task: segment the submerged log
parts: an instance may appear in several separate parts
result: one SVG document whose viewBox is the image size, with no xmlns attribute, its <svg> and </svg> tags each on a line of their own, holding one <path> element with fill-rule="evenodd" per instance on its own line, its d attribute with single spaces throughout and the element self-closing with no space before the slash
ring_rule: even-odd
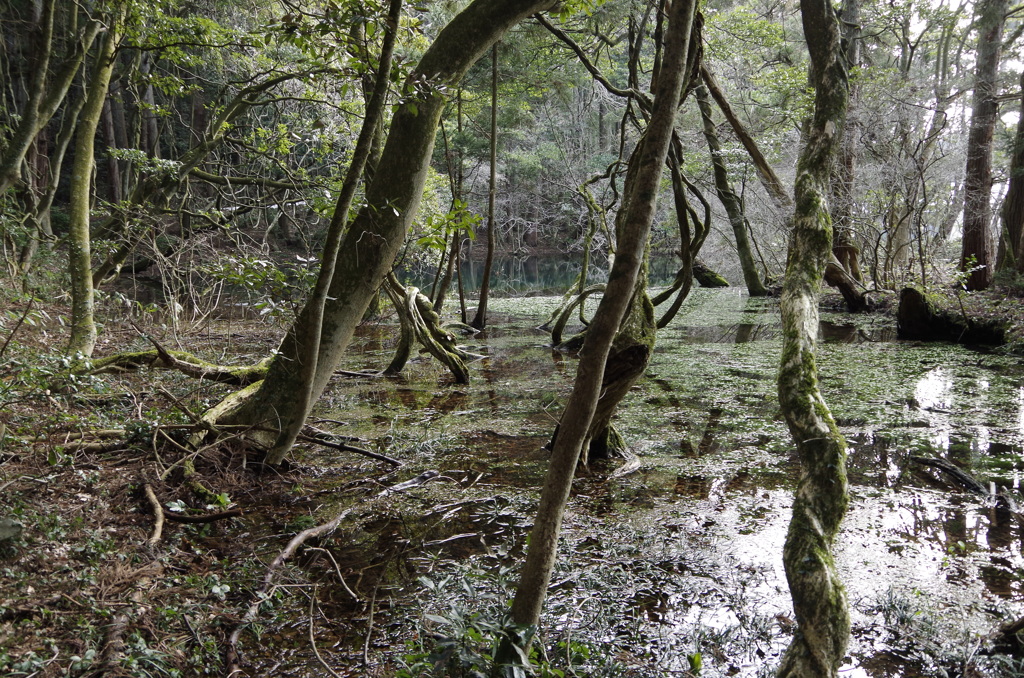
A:
<svg viewBox="0 0 1024 678">
<path fill-rule="evenodd" d="M 693 276 L 702 287 L 709 288 L 718 288 L 729 287 L 729 283 L 726 279 L 703 262 L 699 260 L 695 260 L 693 264 Z"/>
<path fill-rule="evenodd" d="M 918 289 L 909 287 L 901 290 L 897 317 L 899 338 L 926 341 L 949 341 L 958 343 L 1002 345 L 1006 341 L 1004 324 L 1000 319 L 982 318 L 972 318 L 962 306 L 957 310 L 943 308 L 938 305 L 937 298 L 927 296 Z"/>
</svg>

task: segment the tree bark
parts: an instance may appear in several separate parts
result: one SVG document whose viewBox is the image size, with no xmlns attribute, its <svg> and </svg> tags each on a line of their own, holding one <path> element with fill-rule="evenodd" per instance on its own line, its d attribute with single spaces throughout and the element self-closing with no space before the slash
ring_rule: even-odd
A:
<svg viewBox="0 0 1024 678">
<path fill-rule="evenodd" d="M 835 567 L 832 547 L 848 503 L 845 443 L 820 392 L 815 359 L 820 288 L 825 269 L 831 258 L 831 223 L 827 203 L 830 174 L 840 144 L 848 98 L 848 80 L 836 15 L 829 0 L 801 0 L 803 27 L 812 62 L 811 77 L 815 92 L 814 110 L 798 164 L 795 191 L 795 210 L 782 297 L 783 343 L 778 388 L 781 409 L 797 446 L 802 471 L 794 496 L 793 513 L 784 548 L 784 563 L 798 627 L 793 641 L 785 653 L 777 675 L 786 678 L 836 678 L 848 642 L 850 623 L 846 594 Z"/>
<path fill-rule="evenodd" d="M 1024 97 L 1022 97 L 1020 107 L 1020 117 L 1017 125 L 1012 152 L 1009 176 L 1009 185 L 1002 212 L 1003 227 L 998 268 L 1024 273 Z M 1021 87 L 1024 92 L 1024 72 L 1021 74 Z"/>
<path fill-rule="evenodd" d="M 834 228 L 833 251 L 840 265 L 848 276 L 859 283 L 863 280 L 859 264 L 860 249 L 857 244 L 856 231 L 854 225 L 854 186 L 856 175 L 858 122 L 855 114 L 851 116 L 850 111 L 855 111 L 859 97 L 859 87 L 850 85 L 850 103 L 845 125 L 836 176 L 833 186 L 834 205 L 832 211 Z M 859 67 L 861 46 L 860 6 L 861 0 L 844 0 L 842 12 L 843 37 L 845 45 L 845 57 L 849 69 Z"/>
<path fill-rule="evenodd" d="M 490 167 L 488 201 L 488 220 L 487 249 L 477 312 L 471 324 L 475 329 L 482 330 L 486 325 L 490 283 L 492 273 L 496 241 L 495 204 L 496 194 L 497 134 L 498 55 L 500 46 L 496 42 L 492 49 L 491 110 L 490 124 L 491 128 L 489 153 Z"/>
<path fill-rule="evenodd" d="M 111 15 L 106 33 L 101 42 L 76 131 L 75 155 L 70 186 L 68 245 L 72 300 L 71 319 L 71 334 L 67 350 L 68 355 L 91 356 L 95 346 L 97 333 L 94 317 L 94 288 L 91 261 L 91 243 L 90 212 L 92 193 L 92 176 L 95 164 L 94 149 L 95 139 L 113 68 L 116 49 L 121 37 L 121 15 Z"/>
<path fill-rule="evenodd" d="M 573 391 L 567 403 L 542 492 L 536 520 L 512 609 L 512 620 L 519 628 L 537 626 L 557 552 L 557 542 L 573 476 L 582 450 L 586 444 L 605 376 L 605 368 L 615 338 L 631 303 L 635 303 L 635 292 L 644 257 L 661 175 L 672 136 L 676 111 L 687 74 L 685 67 L 689 40 L 695 14 L 695 0 L 675 0 L 670 7 L 663 64 L 657 84 L 650 123 L 641 141 L 641 151 L 631 167 L 635 174 L 630 182 L 621 218 L 622 228 L 606 290 L 588 332 L 581 356 Z M 514 655 L 506 642 L 497 661 L 511 661 Z"/>
<path fill-rule="evenodd" d="M 317 373 L 320 342 L 327 298 L 336 269 L 336 264 L 349 212 L 363 173 L 369 161 L 379 119 L 382 118 L 390 81 L 391 62 L 400 20 L 402 0 L 390 0 L 387 24 L 372 93 L 366 107 L 364 119 L 353 154 L 353 159 L 347 171 L 329 228 L 318 278 L 306 306 L 309 316 L 309 323 L 296 348 L 297 366 L 300 380 L 292 405 L 281 420 L 279 434 L 265 461 L 272 465 L 279 465 L 291 449 L 319 393 L 313 394 L 313 384 Z"/>
<path fill-rule="evenodd" d="M 102 27 L 99 21 L 91 21 L 82 29 L 72 52 L 56 71 L 51 83 L 46 83 L 53 46 L 53 25 L 56 0 L 48 0 L 44 6 L 39 23 L 39 34 L 36 44 L 37 51 L 34 75 L 30 87 L 29 100 L 11 139 L 0 157 L 0 192 L 4 191 L 18 181 L 22 161 L 38 134 L 50 121 L 63 101 L 91 46 Z"/>
<path fill-rule="evenodd" d="M 509 29 L 530 15 L 549 8 L 555 0 L 475 0 L 443 29 L 407 80 L 404 100 L 395 112 L 386 144 L 372 182 L 366 188 L 366 203 L 348 227 L 336 259 L 336 268 L 324 307 L 316 372 L 311 384 L 305 384 L 297 364 L 299 337 L 309 336 L 315 315 L 310 305 L 305 306 L 286 335 L 263 383 L 251 396 L 221 408 L 227 421 L 266 425 L 274 429 L 302 415 L 294 411 L 296 393 L 309 387 L 312 403 L 322 394 L 368 305 L 391 268 L 418 207 L 431 158 L 436 130 L 447 96 L 471 66 Z"/>
<path fill-rule="evenodd" d="M 704 135 L 709 147 L 713 168 L 717 194 L 725 209 L 734 233 L 738 255 L 744 280 L 750 296 L 765 296 L 768 292 L 758 273 L 747 235 L 748 226 L 740 199 L 730 184 L 727 170 L 714 122 L 711 117 L 711 107 L 706 87 L 702 86 L 696 89 L 696 97 L 702 118 Z"/>
<path fill-rule="evenodd" d="M 960 270 L 968 274 L 967 287 L 972 290 L 985 290 L 992 282 L 995 264 L 991 236 L 992 211 L 991 206 L 993 137 L 997 119 L 998 70 L 1000 58 L 1003 29 L 1009 4 L 1008 0 L 981 0 L 977 6 L 978 45 L 972 116 L 968 137 L 962 242 L 960 262 Z"/>
</svg>

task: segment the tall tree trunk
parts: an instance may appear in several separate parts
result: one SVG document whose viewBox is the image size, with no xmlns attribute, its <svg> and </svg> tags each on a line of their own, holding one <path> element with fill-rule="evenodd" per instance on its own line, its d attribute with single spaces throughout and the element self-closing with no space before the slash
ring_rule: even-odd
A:
<svg viewBox="0 0 1024 678">
<path fill-rule="evenodd" d="M 312 389 L 317 372 L 319 347 L 327 297 L 334 276 L 336 263 L 349 212 L 359 184 L 371 155 L 379 119 L 383 116 L 390 80 L 391 63 L 401 14 L 402 0 L 390 0 L 387 24 L 372 92 L 367 103 L 363 123 L 353 153 L 353 158 L 346 174 L 329 228 L 317 281 L 306 306 L 309 316 L 308 331 L 300 337 L 296 350 L 300 382 L 287 418 L 282 417 L 278 436 L 267 456 L 267 463 L 273 465 L 280 464 L 293 446 L 315 401 Z"/>
<path fill-rule="evenodd" d="M 1024 96 L 1020 104 L 1020 117 L 1018 121 L 1012 152 L 1008 192 L 1004 201 L 1002 213 L 1002 233 L 998 269 L 1014 270 L 1024 274 Z M 1024 71 L 1021 75 L 1021 87 L 1024 92 Z"/>
<path fill-rule="evenodd" d="M 962 244 L 959 270 L 969 273 L 967 285 L 970 290 L 985 290 L 992 282 L 995 262 L 992 247 L 991 226 L 992 152 L 994 131 L 997 119 L 998 69 L 1000 60 L 1003 29 L 1009 4 L 1008 0 L 981 0 L 977 6 L 978 49 L 972 114 L 968 138 Z"/>
<path fill-rule="evenodd" d="M 833 186 L 834 204 L 832 209 L 834 230 L 833 239 L 833 252 L 845 272 L 857 282 L 863 281 L 859 263 L 860 249 L 857 244 L 854 222 L 854 187 L 856 175 L 857 145 L 859 128 L 856 116 L 847 113 L 836 176 Z M 860 5 L 861 0 L 844 0 L 842 12 L 843 37 L 846 48 L 845 56 L 848 68 L 859 67 L 861 46 Z M 855 112 L 859 95 L 859 88 L 851 84 L 849 108 Z"/>
<path fill-rule="evenodd" d="M 662 68 L 657 83 L 650 123 L 640 143 L 642 149 L 631 165 L 627 192 L 619 218 L 622 226 L 605 293 L 589 328 L 581 355 L 573 390 L 566 405 L 545 481 L 527 555 L 512 608 L 513 623 L 521 626 L 537 626 L 555 559 L 561 523 L 578 460 L 587 440 L 605 377 L 605 369 L 613 343 L 631 303 L 636 303 L 635 294 L 655 208 L 661 175 L 672 136 L 676 110 L 688 72 L 685 67 L 689 40 L 695 14 L 695 0 L 676 0 L 671 4 Z M 499 654 L 498 662 L 515 660 L 506 642 Z"/>
<path fill-rule="evenodd" d="M 848 99 L 848 76 L 842 50 L 839 22 L 829 0 L 801 0 L 803 26 L 812 64 L 812 83 L 815 89 L 814 110 L 798 164 L 795 188 L 795 209 L 782 298 L 783 342 L 778 388 L 781 409 L 797 446 L 802 471 L 794 496 L 793 513 L 782 555 L 797 622 L 795 637 L 785 653 L 777 675 L 786 678 L 835 678 L 849 639 L 850 621 L 846 594 L 835 567 L 832 547 L 848 503 L 845 443 L 820 392 L 815 359 L 820 288 L 825 269 L 832 257 L 831 225 L 827 203 L 830 175 L 839 148 Z"/>
<path fill-rule="evenodd" d="M 750 296 L 765 296 L 768 292 L 759 275 L 750 246 L 747 234 L 748 226 L 740 199 L 730 184 L 727 170 L 714 122 L 711 117 L 711 108 L 707 88 L 702 85 L 696 89 L 696 99 L 702 115 L 704 133 L 711 155 L 717 194 L 725 209 L 733 230 L 742 272 Z"/>
<path fill-rule="evenodd" d="M 447 98 L 472 64 L 518 22 L 553 5 L 555 0 L 475 0 L 443 29 L 409 77 L 411 95 L 397 108 L 374 179 L 366 189 L 366 204 L 348 226 L 336 260 L 335 271 L 324 307 L 316 372 L 310 385 L 305 382 L 297 361 L 301 338 L 316 330 L 309 325 L 316 320 L 313 308 L 305 305 L 286 335 L 264 381 L 252 392 L 240 393 L 210 413 L 238 423 L 260 424 L 276 429 L 304 414 L 295 411 L 295 394 L 309 388 L 310 402 L 315 402 L 325 388 L 366 309 L 397 256 L 419 204 L 433 150 L 435 133 Z"/>
<path fill-rule="evenodd" d="M 498 66 L 499 44 L 495 43 L 492 49 L 491 108 L 490 161 L 490 167 L 488 201 L 488 216 L 487 249 L 478 308 L 471 325 L 478 330 L 485 329 L 487 318 L 487 309 L 496 241 L 495 205 L 496 191 L 497 141 Z"/>
<path fill-rule="evenodd" d="M 121 16 L 111 15 L 106 33 L 101 41 L 92 75 L 87 86 L 86 97 L 76 130 L 75 154 L 70 185 L 68 240 L 72 303 L 71 316 L 71 334 L 67 350 L 68 355 L 91 356 L 95 346 L 97 333 L 94 317 L 94 288 L 91 261 L 90 209 L 92 198 L 92 177 L 95 164 L 94 148 L 96 135 L 113 69 L 115 52 L 121 36 Z"/>
</svg>

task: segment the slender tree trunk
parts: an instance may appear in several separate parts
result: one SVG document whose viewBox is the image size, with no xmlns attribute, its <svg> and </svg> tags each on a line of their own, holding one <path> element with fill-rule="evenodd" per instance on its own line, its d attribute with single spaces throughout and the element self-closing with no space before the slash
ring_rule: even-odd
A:
<svg viewBox="0 0 1024 678">
<path fill-rule="evenodd" d="M 75 153 L 70 186 L 68 245 L 72 300 L 71 319 L 71 334 L 67 350 L 68 355 L 91 356 L 95 346 L 97 333 L 94 317 L 94 290 L 91 261 L 91 244 L 90 211 L 93 194 L 92 177 L 95 164 L 94 147 L 96 134 L 113 69 L 115 52 L 121 36 L 121 17 L 111 15 L 106 33 L 101 41 L 93 73 L 87 86 L 86 96 L 76 131 Z"/>
<path fill-rule="evenodd" d="M 972 114 L 968 138 L 963 225 L 960 270 L 965 272 L 972 270 L 966 282 L 970 290 L 985 290 L 992 282 L 995 264 L 991 236 L 992 211 L 991 206 L 993 137 L 997 119 L 998 71 L 1005 18 L 1009 5 L 1008 0 L 981 0 L 976 8 L 978 34 L 977 63 Z"/>
<path fill-rule="evenodd" d="M 791 200 L 781 181 L 761 151 L 752 136 L 732 109 L 721 88 L 713 75 L 706 67 L 701 65 L 701 74 L 703 81 L 722 112 L 753 161 L 763 185 L 780 210 L 789 210 L 792 206 Z"/>
<path fill-rule="evenodd" d="M 827 202 L 831 170 L 840 146 L 848 98 L 848 79 L 837 18 L 829 0 L 801 0 L 803 26 L 812 64 L 812 83 L 815 89 L 814 110 L 799 159 L 795 187 L 795 210 L 782 297 L 783 343 L 778 385 L 780 405 L 800 455 L 801 475 L 794 495 L 793 514 L 785 543 L 783 558 L 797 622 L 795 637 L 785 653 L 777 675 L 786 678 L 836 678 L 848 642 L 850 623 L 846 594 L 835 567 L 832 547 L 848 503 L 845 443 L 820 392 L 815 359 L 820 288 L 826 266 L 832 258 L 831 224 Z"/>
<path fill-rule="evenodd" d="M 336 259 L 335 271 L 324 307 L 316 372 L 311 384 L 306 384 L 298 364 L 300 338 L 314 331 L 309 324 L 315 320 L 314 308 L 304 307 L 283 340 L 278 353 L 259 388 L 222 403 L 217 409 L 227 421 L 277 427 L 302 415 L 294 411 L 297 392 L 309 388 L 310 402 L 315 402 L 328 383 L 354 331 L 397 256 L 419 204 L 433 150 L 435 134 L 448 92 L 452 92 L 466 72 L 505 32 L 524 19 L 551 6 L 555 0 L 475 0 L 443 29 L 409 77 L 411 95 L 397 107 L 377 170 L 366 190 L 366 204 L 348 226 Z"/>
<path fill-rule="evenodd" d="M 537 626 L 557 552 L 557 541 L 576 466 L 587 440 L 605 376 L 605 368 L 614 340 L 634 295 L 643 261 L 663 168 L 672 136 L 676 111 L 687 74 L 685 67 L 689 40 L 695 13 L 695 0 L 676 0 L 671 4 L 662 69 L 658 79 L 650 122 L 641 142 L 642 149 L 630 169 L 631 174 L 620 219 L 622 227 L 606 290 L 588 332 L 579 363 L 575 384 L 565 409 L 542 492 L 535 523 L 512 609 L 512 621 L 519 626 Z M 514 660 L 506 644 L 498 662 Z"/>
<path fill-rule="evenodd" d="M 726 210 L 734 235 L 742 272 L 750 296 L 765 296 L 768 292 L 759 275 L 750 246 L 747 234 L 748 226 L 740 199 L 730 184 L 726 166 L 714 122 L 711 117 L 711 107 L 706 87 L 702 85 L 696 89 L 696 98 L 702 115 L 704 134 L 708 144 L 711 156 L 717 193 L 719 198 Z"/>
<path fill-rule="evenodd" d="M 107 151 L 107 176 L 109 187 L 109 192 L 108 196 L 111 202 L 118 204 L 123 200 L 122 181 L 119 162 L 110 151 L 118 149 L 114 122 L 112 101 L 109 97 L 103 106 L 102 120 L 104 141 Z"/>
<path fill-rule="evenodd" d="M 495 205 L 496 190 L 497 142 L 498 64 L 499 44 L 495 43 L 492 49 L 491 110 L 490 159 L 490 167 L 488 201 L 488 229 L 487 250 L 482 279 L 479 303 L 476 314 L 471 324 L 475 329 L 482 330 L 486 326 L 487 318 L 487 309 L 496 241 Z"/>
<path fill-rule="evenodd" d="M 56 0 L 45 0 L 37 19 L 35 34 L 30 37 L 33 52 L 32 74 L 28 87 L 28 99 L 23 110 L 19 112 L 19 120 L 11 138 L 0 155 L 0 193 L 16 183 L 20 177 L 22 163 L 38 134 L 49 122 L 61 104 L 87 52 L 99 30 L 98 22 L 89 22 L 74 50 L 55 73 L 52 82 L 47 82 L 53 50 L 53 37 Z"/>
</svg>

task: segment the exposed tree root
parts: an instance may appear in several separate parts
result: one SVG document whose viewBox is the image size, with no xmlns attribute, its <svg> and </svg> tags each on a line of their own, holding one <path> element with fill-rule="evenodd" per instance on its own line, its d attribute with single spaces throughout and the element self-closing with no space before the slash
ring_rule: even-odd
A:
<svg viewBox="0 0 1024 678">
<path fill-rule="evenodd" d="M 403 287 L 393 272 L 385 280 L 383 287 L 395 306 L 401 325 L 401 334 L 395 357 L 386 369 L 385 374 L 399 374 L 411 355 L 413 345 L 416 341 L 451 371 L 457 383 L 469 384 L 469 372 L 465 361 L 482 358 L 483 356 L 468 352 L 458 346 L 453 335 L 441 327 L 439 315 L 434 311 L 431 301 L 415 287 Z"/>
<path fill-rule="evenodd" d="M 574 310 L 579 306 L 582 320 L 583 305 L 588 297 L 605 291 L 605 284 L 596 284 L 585 288 L 578 293 L 566 299 L 560 308 L 552 315 L 554 322 L 551 328 L 552 344 L 561 350 L 577 350 L 582 344 L 582 337 L 578 335 L 563 342 L 562 334 Z"/>
<path fill-rule="evenodd" d="M 854 278 L 853 278 L 833 252 L 825 268 L 824 279 L 826 283 L 838 289 L 843 297 L 849 312 L 856 313 L 868 310 L 869 304 L 864 286 Z"/>
</svg>

